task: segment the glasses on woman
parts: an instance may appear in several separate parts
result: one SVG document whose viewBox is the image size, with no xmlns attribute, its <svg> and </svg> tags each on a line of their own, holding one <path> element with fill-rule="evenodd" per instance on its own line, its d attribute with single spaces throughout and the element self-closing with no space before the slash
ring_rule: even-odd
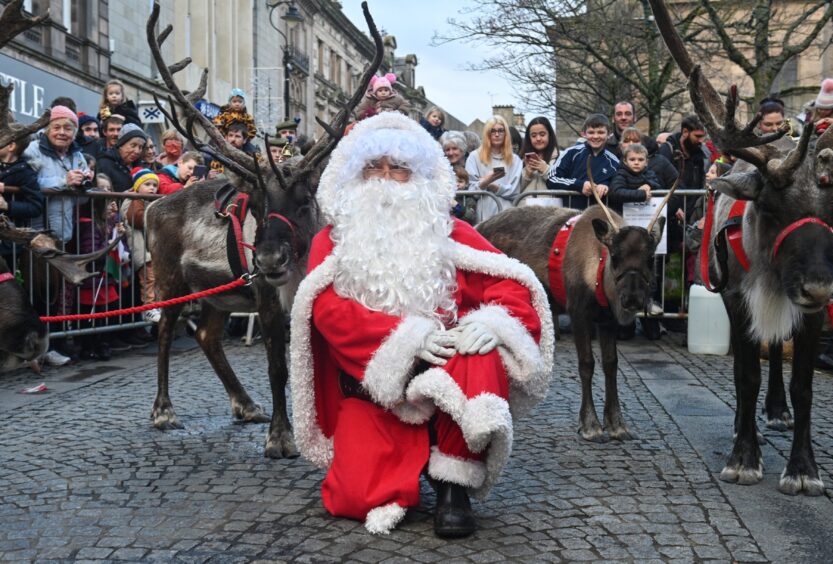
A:
<svg viewBox="0 0 833 564">
<path fill-rule="evenodd" d="M 363 169 L 363 174 L 365 179 L 372 178 L 389 178 L 398 181 L 408 181 L 412 174 L 411 169 L 405 166 L 397 164 L 389 164 L 378 161 L 370 161 Z"/>
<path fill-rule="evenodd" d="M 506 133 L 504 128 L 492 128 L 490 132 L 491 135 L 498 135 Z"/>
</svg>

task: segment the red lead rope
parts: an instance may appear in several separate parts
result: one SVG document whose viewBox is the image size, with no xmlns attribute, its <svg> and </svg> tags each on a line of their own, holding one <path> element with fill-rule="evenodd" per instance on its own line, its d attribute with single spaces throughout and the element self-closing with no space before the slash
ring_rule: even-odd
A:
<svg viewBox="0 0 833 564">
<path fill-rule="evenodd" d="M 711 236 L 714 220 L 714 204 L 715 194 L 714 190 L 708 189 L 707 208 L 700 252 L 700 272 L 703 283 L 707 290 L 711 292 L 717 292 L 716 288 L 711 282 L 709 274 L 708 252 L 711 242 Z"/>
<path fill-rule="evenodd" d="M 217 287 L 167 300 L 142 305 L 124 309 L 88 314 L 79 314 L 59 316 L 44 316 L 39 318 L 43 322 L 54 322 L 80 320 L 91 319 L 96 319 L 138 313 L 156 308 L 162 308 L 177 304 L 195 300 L 208 296 L 228 291 L 249 283 L 252 277 L 248 275 L 245 275 L 229 283 Z"/>
</svg>

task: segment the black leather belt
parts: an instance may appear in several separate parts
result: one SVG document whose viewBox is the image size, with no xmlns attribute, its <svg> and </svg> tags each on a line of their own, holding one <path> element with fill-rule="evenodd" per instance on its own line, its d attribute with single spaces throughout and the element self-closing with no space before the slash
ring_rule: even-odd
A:
<svg viewBox="0 0 833 564">
<path fill-rule="evenodd" d="M 372 402 L 370 395 L 362 385 L 360 381 L 343 371 L 339 371 L 339 384 L 342 393 L 345 398 L 354 398 Z"/>
</svg>

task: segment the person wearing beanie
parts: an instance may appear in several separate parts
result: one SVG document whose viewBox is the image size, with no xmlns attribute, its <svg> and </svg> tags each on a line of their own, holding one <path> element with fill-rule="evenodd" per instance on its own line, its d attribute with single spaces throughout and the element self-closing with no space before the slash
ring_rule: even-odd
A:
<svg viewBox="0 0 833 564">
<path fill-rule="evenodd" d="M 143 130 L 134 124 L 126 123 L 123 127 L 114 147 L 105 151 L 98 156 L 97 171 L 105 174 L 111 179 L 114 192 L 123 192 L 131 189 L 134 183 L 130 171 L 141 162 L 147 140 L 147 136 Z"/>
<path fill-rule="evenodd" d="M 156 302 L 155 281 L 151 259 L 144 229 L 144 216 L 145 208 L 149 201 L 141 199 L 124 199 L 120 207 L 120 214 L 124 218 L 126 239 L 130 247 L 133 270 L 138 274 L 141 291 L 141 299 L 143 304 Z M 160 179 L 157 174 L 147 168 L 139 167 L 134 167 L 131 172 L 132 183 L 132 191 L 138 194 L 151 195 L 158 193 Z M 143 318 L 146 322 L 158 323 L 161 317 L 159 308 L 143 311 Z"/>
<path fill-rule="evenodd" d="M 100 138 L 100 127 L 97 119 L 93 116 L 85 114 L 79 114 L 78 117 L 79 122 L 78 126 L 78 130 L 76 134 L 76 141 L 84 153 L 94 156 L 98 151 L 98 142 Z"/>
<path fill-rule="evenodd" d="M 231 123 L 237 122 L 246 124 L 248 135 L 248 140 L 254 138 L 257 134 L 257 130 L 253 116 L 247 112 L 244 90 L 237 88 L 233 88 L 230 93 L 227 104 L 223 105 L 220 112 L 214 119 L 214 124 L 219 127 L 224 136 L 228 133 L 228 128 Z"/>
<path fill-rule="evenodd" d="M 815 100 L 807 105 L 807 112 L 804 118 L 806 124 L 813 124 L 817 135 L 823 134 L 833 121 L 833 78 L 827 78 L 822 81 L 820 90 Z"/>
<path fill-rule="evenodd" d="M 410 105 L 404 98 L 393 89 L 393 85 L 397 82 L 395 73 L 388 73 L 383 76 L 375 76 L 371 78 L 370 84 L 369 88 L 362 101 L 355 109 L 354 115 L 357 120 L 361 120 L 379 113 L 389 111 L 398 111 L 408 116 L 410 111 Z"/>
</svg>

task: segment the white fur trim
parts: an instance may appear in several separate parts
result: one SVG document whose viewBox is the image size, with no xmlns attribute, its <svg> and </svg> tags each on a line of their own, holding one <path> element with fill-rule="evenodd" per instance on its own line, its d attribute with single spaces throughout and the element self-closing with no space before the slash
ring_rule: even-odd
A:
<svg viewBox="0 0 833 564">
<path fill-rule="evenodd" d="M 396 503 L 392 503 L 384 506 L 377 507 L 369 511 L 366 517 L 364 525 L 367 531 L 373 534 L 388 534 L 405 516 L 407 510 Z"/>
<path fill-rule="evenodd" d="M 428 475 L 435 479 L 460 485 L 469 488 L 479 488 L 484 483 L 486 476 L 486 467 L 484 463 L 474 460 L 468 460 L 463 458 L 442 453 L 436 446 L 432 446 L 428 467 Z"/>
<path fill-rule="evenodd" d="M 425 400 L 426 401 L 406 402 L 400 403 L 390 410 L 402 421 L 409 424 L 418 425 L 426 423 L 432 417 L 436 410 L 435 406 L 432 402 Z"/>
<path fill-rule="evenodd" d="M 451 203 L 456 191 L 455 177 L 448 161 L 443 154 L 442 147 L 416 121 L 396 112 L 385 112 L 358 122 L 348 135 L 341 140 L 331 154 L 329 162 L 322 175 L 316 198 L 323 212 L 330 218 L 345 183 L 357 177 L 367 161 L 384 155 L 409 164 L 416 175 L 434 181 L 431 185 Z"/>
<path fill-rule="evenodd" d="M 437 328 L 437 324 L 434 320 L 417 316 L 408 316 L 392 331 L 375 352 L 366 367 L 362 384 L 376 403 L 386 408 L 390 408 L 403 399 L 405 387 L 412 375 L 412 370 L 416 362 L 416 355 L 427 336 Z"/>
<path fill-rule="evenodd" d="M 539 354 L 533 355 L 521 335 L 526 332 L 522 326 L 508 329 L 504 332 L 511 342 L 513 360 L 501 350 L 501 355 L 510 378 L 510 405 L 513 416 L 518 417 L 525 415 L 546 396 L 553 370 L 555 347 L 554 327 L 549 302 L 543 287 L 530 268 L 516 259 L 500 254 L 478 250 L 454 241 L 455 265 L 458 269 L 512 279 L 526 287 L 530 291 L 533 305 L 539 317 L 541 325 L 541 336 L 537 346 Z"/>
<path fill-rule="evenodd" d="M 468 448 L 473 452 L 481 452 L 487 449 L 484 480 L 481 485 L 471 488 L 472 494 L 479 499 L 485 498 L 495 483 L 511 452 L 513 428 L 509 404 L 497 395 L 485 393 L 469 399 L 449 374 L 440 368 L 432 368 L 414 378 L 408 386 L 407 399 L 411 402 L 430 400 L 434 402 L 439 409 L 449 415 L 460 427 Z"/>
</svg>

